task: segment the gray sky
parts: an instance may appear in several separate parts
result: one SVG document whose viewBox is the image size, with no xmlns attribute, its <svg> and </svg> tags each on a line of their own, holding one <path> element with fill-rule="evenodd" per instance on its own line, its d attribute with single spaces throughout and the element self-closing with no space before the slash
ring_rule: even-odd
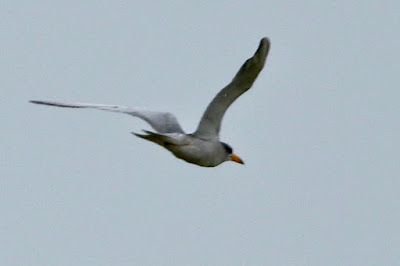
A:
<svg viewBox="0 0 400 266">
<path fill-rule="evenodd" d="M 0 7 L 1 51 L 0 180 L 0 265 L 368 265 L 396 265 L 400 264 L 399 121 L 400 1 L 394 1 L 314 1 L 261 1 L 203 1 L 197 4 L 183 1 L 73 1 L 52 3 L 43 1 L 3 1 Z M 247 165 L 225 163 L 216 168 L 201 168 L 178 160 L 160 147 L 132 136 L 129 132 L 150 128 L 144 122 L 124 115 L 88 110 L 74 110 L 36 106 L 26 102 L 30 99 L 42 99 L 121 104 L 174 112 L 187 133 L 194 130 L 205 107 L 218 91 L 229 82 L 242 63 L 253 54 L 262 36 L 270 37 L 272 46 L 266 66 L 253 87 L 229 109 L 222 125 L 222 140 L 231 144 Z"/>
</svg>

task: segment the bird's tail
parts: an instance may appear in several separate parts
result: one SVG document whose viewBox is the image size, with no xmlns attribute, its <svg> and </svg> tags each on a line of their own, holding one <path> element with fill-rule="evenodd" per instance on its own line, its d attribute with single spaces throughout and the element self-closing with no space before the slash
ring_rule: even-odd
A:
<svg viewBox="0 0 400 266">
<path fill-rule="evenodd" d="M 156 133 L 150 131 L 144 130 L 143 131 L 147 134 L 141 134 L 133 132 L 131 132 L 132 134 L 136 136 L 144 139 L 155 143 L 161 145 L 162 145 L 163 142 L 161 137 L 163 136 Z"/>
<path fill-rule="evenodd" d="M 145 130 L 142 131 L 147 134 L 141 134 L 132 132 L 130 132 L 136 136 L 155 143 L 165 147 L 169 145 L 179 145 L 178 141 L 170 136 L 169 136 L 165 134 L 156 133 L 151 131 Z"/>
</svg>

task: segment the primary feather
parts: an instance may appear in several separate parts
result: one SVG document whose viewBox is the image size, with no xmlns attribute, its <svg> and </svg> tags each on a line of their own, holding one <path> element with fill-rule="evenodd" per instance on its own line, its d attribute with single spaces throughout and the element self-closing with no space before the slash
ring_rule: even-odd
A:
<svg viewBox="0 0 400 266">
<path fill-rule="evenodd" d="M 168 112 L 161 112 L 144 110 L 137 108 L 128 107 L 116 105 L 97 104 L 87 103 L 68 103 L 66 102 L 52 101 L 32 100 L 31 103 L 47 105 L 60 107 L 73 108 L 89 108 L 108 111 L 115 112 L 124 113 L 136 117 L 140 118 L 149 123 L 157 132 L 162 133 L 184 133 L 175 116 Z"/>
<path fill-rule="evenodd" d="M 250 88 L 263 68 L 270 48 L 270 43 L 268 38 L 263 38 L 260 42 L 259 46 L 253 57 L 249 58 L 242 66 L 231 82 L 217 94 L 208 106 L 201 119 L 197 129 L 193 135 L 206 139 L 218 138 L 219 133 L 223 116 L 228 108 L 236 99 Z"/>
</svg>

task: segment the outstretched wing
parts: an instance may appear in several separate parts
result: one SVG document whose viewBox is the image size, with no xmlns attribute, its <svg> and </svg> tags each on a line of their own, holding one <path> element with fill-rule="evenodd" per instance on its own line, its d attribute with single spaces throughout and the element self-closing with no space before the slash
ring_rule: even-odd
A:
<svg viewBox="0 0 400 266">
<path fill-rule="evenodd" d="M 47 105 L 60 107 L 75 108 L 90 108 L 108 111 L 115 112 L 123 113 L 137 117 L 142 119 L 149 123 L 157 132 L 162 133 L 184 133 L 175 116 L 168 112 L 160 112 L 144 110 L 140 109 L 114 105 L 95 104 L 87 103 L 71 103 L 51 101 L 32 100 L 31 103 Z"/>
<path fill-rule="evenodd" d="M 202 117 L 198 127 L 194 134 L 197 137 L 205 139 L 213 139 L 218 138 L 219 133 L 223 116 L 228 108 L 236 99 L 250 88 L 256 79 L 263 67 L 270 48 L 270 42 L 268 38 L 263 38 L 260 42 L 259 46 L 253 57 L 249 58 L 242 66 L 230 84 L 229 84 L 219 92 L 208 106 Z"/>
</svg>

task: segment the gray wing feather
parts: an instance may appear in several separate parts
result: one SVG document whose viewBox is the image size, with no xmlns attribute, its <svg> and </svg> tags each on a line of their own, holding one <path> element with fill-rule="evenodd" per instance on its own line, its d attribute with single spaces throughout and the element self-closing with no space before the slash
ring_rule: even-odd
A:
<svg viewBox="0 0 400 266">
<path fill-rule="evenodd" d="M 270 42 L 268 38 L 263 38 L 260 42 L 259 46 L 253 57 L 249 58 L 242 66 L 230 84 L 229 84 L 219 92 L 208 106 L 202 117 L 198 127 L 194 134 L 197 137 L 205 139 L 213 139 L 218 138 L 219 133 L 223 116 L 228 108 L 236 99 L 250 88 L 263 68 L 270 46 Z"/>
<path fill-rule="evenodd" d="M 68 103 L 64 102 L 50 101 L 32 100 L 31 103 L 47 105 L 60 107 L 75 108 L 89 108 L 108 111 L 115 112 L 124 113 L 132 116 L 137 117 L 142 119 L 151 125 L 157 132 L 162 133 L 184 133 L 175 116 L 168 112 L 160 112 L 154 111 L 142 110 L 138 108 L 133 108 L 115 105 L 96 104 L 86 103 Z"/>
</svg>

